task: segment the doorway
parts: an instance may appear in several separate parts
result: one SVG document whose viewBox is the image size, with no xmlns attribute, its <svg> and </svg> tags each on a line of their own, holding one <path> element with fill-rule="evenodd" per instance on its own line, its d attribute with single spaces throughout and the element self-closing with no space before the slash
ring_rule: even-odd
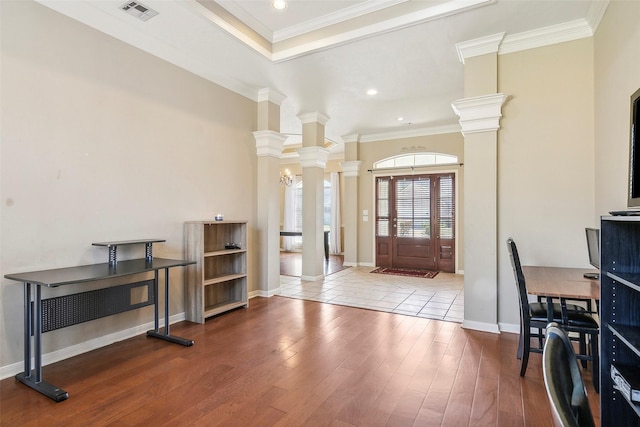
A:
<svg viewBox="0 0 640 427">
<path fill-rule="evenodd" d="M 455 272 L 455 175 L 452 173 L 404 176 L 376 177 L 376 265 L 381 267 L 426 269 L 447 272 Z"/>
</svg>

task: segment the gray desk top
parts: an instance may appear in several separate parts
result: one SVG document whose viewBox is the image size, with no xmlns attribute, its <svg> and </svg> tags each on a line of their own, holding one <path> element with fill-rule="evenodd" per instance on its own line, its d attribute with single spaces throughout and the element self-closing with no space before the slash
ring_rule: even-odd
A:
<svg viewBox="0 0 640 427">
<path fill-rule="evenodd" d="M 146 272 L 167 268 L 195 264 L 195 261 L 155 258 L 150 261 L 144 258 L 138 259 L 120 261 L 113 265 L 106 263 L 28 272 L 11 274 L 7 274 L 3 277 L 12 280 L 51 287 L 88 282 Z"/>
<path fill-rule="evenodd" d="M 142 244 L 153 243 L 165 242 L 165 239 L 139 239 L 137 240 L 116 241 L 102 242 L 96 242 L 91 244 L 94 246 L 99 246 L 114 247 L 128 245 Z"/>
</svg>

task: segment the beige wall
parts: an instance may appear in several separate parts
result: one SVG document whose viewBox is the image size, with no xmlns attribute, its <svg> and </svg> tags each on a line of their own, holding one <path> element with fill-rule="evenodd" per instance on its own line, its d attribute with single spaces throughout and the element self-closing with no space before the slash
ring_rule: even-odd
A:
<svg viewBox="0 0 640 427">
<path fill-rule="evenodd" d="M 2 95 L 1 184 L 1 276 L 11 273 L 107 261 L 107 249 L 90 246 L 92 242 L 162 237 L 167 243 L 154 245 L 154 256 L 182 258 L 183 221 L 211 218 L 218 211 L 228 219 L 246 219 L 251 224 L 255 222 L 256 153 L 252 133 L 256 125 L 256 103 L 232 93 L 176 67 L 30 1 L 1 2 Z M 45 354 L 153 321 L 153 310 L 149 307 L 45 334 L 43 341 Z M 22 361 L 22 285 L 3 279 L 0 289 L 0 365 L 5 366 Z M 183 312 L 182 270 L 172 271 L 171 315 Z M 257 254 L 249 252 L 250 288 Z M 120 258 L 141 257 L 143 252 L 121 251 Z M 255 232 L 250 227 L 249 246 Z"/>
<path fill-rule="evenodd" d="M 629 151 L 629 124 L 630 114 L 629 107 L 630 97 L 640 86 L 640 2 L 615 1 L 611 2 L 595 36 L 595 184 L 595 206 L 593 221 L 612 210 L 626 209 Z"/>
<path fill-rule="evenodd" d="M 498 147 L 499 323 L 518 325 L 518 306 L 513 273 L 506 247 L 506 238 L 512 236 L 518 245 L 523 264 L 574 267 L 588 267 L 584 228 L 595 225 L 593 214 L 594 201 L 593 60 L 593 40 L 590 38 L 499 56 L 499 91 L 512 96 L 503 109 Z"/>
<path fill-rule="evenodd" d="M 374 174 L 367 171 L 373 168 L 374 162 L 397 155 L 424 152 L 433 152 L 449 154 L 458 156 L 459 162 L 464 162 L 462 133 L 454 133 L 384 141 L 361 143 L 360 148 L 361 171 L 359 178 L 359 241 L 358 252 L 360 265 L 375 266 L 375 232 L 374 227 L 375 207 Z M 442 166 L 444 167 L 422 169 L 416 172 L 434 173 L 441 171 L 457 171 L 458 205 L 458 238 L 459 246 L 456 250 L 458 255 L 458 270 L 464 270 L 463 250 L 462 221 L 462 191 L 464 187 L 464 167 L 454 166 Z M 368 222 L 362 222 L 362 210 L 369 210 Z M 411 173 L 407 171 L 401 171 L 394 176 Z M 389 176 L 389 173 L 376 172 L 380 176 Z"/>
<path fill-rule="evenodd" d="M 1 2 L 2 73 L 0 77 L 2 131 L 0 166 L 1 274 L 105 261 L 105 250 L 91 247 L 93 241 L 154 237 L 168 240 L 155 248 L 155 256 L 182 257 L 182 222 L 222 212 L 228 217 L 255 221 L 255 148 L 251 131 L 256 130 L 256 104 L 34 3 L 24 2 Z M 599 215 L 626 206 L 628 147 L 629 96 L 640 86 L 640 2 L 613 1 L 594 38 L 498 56 L 498 91 L 513 95 L 503 109 L 498 148 L 499 323 L 518 325 L 517 302 L 513 277 L 504 242 L 509 235 L 517 239 L 524 264 L 587 267 L 583 227 L 596 225 Z M 457 154 L 463 162 L 463 135 L 454 134 L 361 144 L 360 209 L 369 209 L 369 222 L 359 222 L 359 264 L 373 265 L 373 174 L 367 172 L 377 160 L 411 151 L 412 146 L 421 150 Z M 22 360 L 22 286 L 3 279 L 0 289 L 0 368 Z M 149 322 L 153 313 L 147 308 L 45 334 L 45 353 Z M 182 312 L 182 272 L 172 272 L 172 315 Z M 249 274 L 255 269 L 257 255 L 251 251 Z M 457 171 L 460 191 L 462 187 L 463 166 Z M 256 233 L 250 230 L 250 244 Z"/>
</svg>

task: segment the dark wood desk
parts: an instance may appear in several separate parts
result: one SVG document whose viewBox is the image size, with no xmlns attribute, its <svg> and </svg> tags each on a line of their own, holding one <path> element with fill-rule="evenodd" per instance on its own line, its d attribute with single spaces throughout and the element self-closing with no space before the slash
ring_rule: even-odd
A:
<svg viewBox="0 0 640 427">
<path fill-rule="evenodd" d="M 324 233 L 324 247 L 325 259 L 329 261 L 329 243 L 328 239 L 329 233 L 331 231 L 325 230 Z M 302 236 L 302 232 L 298 231 L 280 231 L 280 236 Z"/>
<path fill-rule="evenodd" d="M 15 379 L 58 402 L 65 400 L 69 397 L 66 391 L 42 380 L 42 334 L 51 330 L 154 304 L 154 329 L 147 332 L 146 335 L 186 346 L 194 345 L 192 340 L 170 335 L 169 316 L 169 268 L 194 264 L 195 261 L 156 258 L 152 257 L 151 243 L 164 240 L 149 240 L 99 243 L 93 245 L 110 247 L 109 262 L 105 263 L 11 274 L 4 275 L 7 279 L 23 282 L 24 286 L 24 372 L 16 375 Z M 133 287 L 146 288 L 148 295 L 147 301 L 136 304 L 130 302 L 132 284 L 117 285 L 102 289 L 66 295 L 45 300 L 42 299 L 42 287 L 51 288 L 68 285 L 76 285 L 133 275 L 147 272 L 154 272 L 154 280 L 134 283 Z M 117 261 L 115 248 L 119 245 L 146 244 L 145 258 L 121 261 Z M 165 271 L 164 331 L 160 331 L 159 318 L 158 286 L 160 269 Z M 31 363 L 32 356 L 34 360 L 33 371 Z"/>
</svg>

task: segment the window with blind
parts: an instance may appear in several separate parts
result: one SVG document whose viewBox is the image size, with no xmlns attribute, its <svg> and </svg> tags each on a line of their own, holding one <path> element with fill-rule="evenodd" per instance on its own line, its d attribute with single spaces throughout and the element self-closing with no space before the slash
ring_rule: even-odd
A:
<svg viewBox="0 0 640 427">
<path fill-rule="evenodd" d="M 389 178 L 377 179 L 377 201 L 376 224 L 376 236 L 387 237 L 390 235 L 389 225 L 390 221 L 390 200 L 389 185 L 390 183 Z"/>
<path fill-rule="evenodd" d="M 453 239 L 454 235 L 455 206 L 454 183 L 453 175 L 444 175 L 439 178 L 439 196 L 437 200 L 437 206 L 439 217 L 439 235 L 441 239 Z"/>
<path fill-rule="evenodd" d="M 431 234 L 431 193 L 430 189 L 431 181 L 429 178 L 407 179 L 396 179 L 395 184 L 397 231 L 397 237 L 410 237 L 429 238 Z"/>
</svg>

